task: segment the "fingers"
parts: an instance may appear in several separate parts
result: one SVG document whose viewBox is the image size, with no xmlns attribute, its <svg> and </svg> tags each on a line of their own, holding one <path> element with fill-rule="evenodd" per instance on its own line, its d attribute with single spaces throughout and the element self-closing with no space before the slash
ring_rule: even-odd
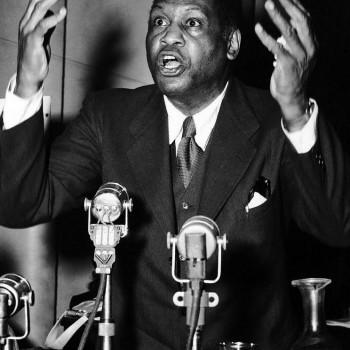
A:
<svg viewBox="0 0 350 350">
<path fill-rule="evenodd" d="M 278 40 L 276 40 L 264 30 L 260 23 L 257 23 L 255 27 L 255 31 L 260 40 L 263 44 L 275 57 L 277 59 L 280 61 L 284 61 L 291 58 L 291 57 L 290 53 L 286 50 L 284 45 Z"/>
<path fill-rule="evenodd" d="M 38 24 L 35 29 L 35 32 L 39 34 L 39 36 L 44 36 L 49 30 L 53 28 L 66 17 L 66 10 L 65 8 L 61 8 L 59 12 L 56 14 L 51 15 L 41 20 Z"/>
<path fill-rule="evenodd" d="M 316 41 L 313 33 L 311 29 L 310 13 L 304 8 L 298 0 L 280 0 L 280 2 L 284 7 L 287 13 L 290 17 L 290 25 L 295 28 L 298 35 L 300 41 L 308 55 L 313 55 L 315 51 L 316 47 Z"/>
<path fill-rule="evenodd" d="M 265 32 L 259 24 L 255 29 L 256 33 L 262 42 L 275 56 L 277 58 L 284 56 L 288 53 L 299 62 L 306 62 L 311 61 L 316 57 L 317 42 L 311 28 L 310 15 L 301 4 L 299 0 L 279 0 L 279 2 L 283 7 L 286 13 L 284 16 L 281 12 L 271 0 L 266 0 L 265 7 L 271 19 L 280 31 L 285 41 L 284 45 L 278 42 Z M 286 14 L 290 19 L 285 18 Z"/>
<path fill-rule="evenodd" d="M 301 4 L 299 0 L 279 0 L 280 4 L 281 4 L 290 18 L 288 21 L 277 8 L 271 0 L 266 0 L 265 7 L 270 17 L 281 33 L 296 58 L 302 59 L 306 53 L 309 56 L 314 56 L 316 49 L 316 40 L 311 29 L 310 15 Z"/>
<path fill-rule="evenodd" d="M 66 15 L 66 8 L 61 8 L 59 12 L 47 17 L 47 11 L 59 0 L 31 0 L 29 4 L 25 14 L 22 19 L 20 25 L 20 30 L 23 35 L 27 35 L 32 32 L 36 30 L 39 35 L 44 35 L 48 30 L 56 25 L 64 19 Z"/>
<path fill-rule="evenodd" d="M 285 39 L 287 44 L 294 56 L 298 59 L 302 59 L 304 57 L 305 53 L 302 43 L 301 43 L 296 29 L 282 14 L 271 0 L 265 2 L 265 7 L 271 19 L 280 31 L 282 35 Z M 289 0 L 286 1 L 290 4 Z M 283 0 L 281 2 L 282 5 Z"/>
<path fill-rule="evenodd" d="M 25 13 L 20 22 L 20 31 L 26 25 L 32 13 L 37 2 L 42 1 L 40 0 L 33 0 L 28 3 L 28 6 Z"/>
<path fill-rule="evenodd" d="M 291 0 L 297 7 L 309 16 L 310 16 L 310 14 L 300 2 L 299 0 Z"/>
<path fill-rule="evenodd" d="M 36 3 L 33 10 L 31 15 L 26 25 L 26 30 L 28 31 L 32 31 L 38 26 L 40 26 L 40 23 L 42 20 L 43 22 L 47 12 L 57 1 L 58 0 L 41 0 L 43 1 L 36 2 Z M 53 14 L 52 16 L 53 18 L 57 16 L 57 15 Z"/>
<path fill-rule="evenodd" d="M 316 56 L 315 54 L 316 42 L 314 35 L 311 29 L 310 16 L 302 5 L 299 0 L 278 0 L 282 8 L 277 7 L 271 0 L 265 1 L 265 7 L 271 19 L 283 36 L 276 40 L 267 33 L 259 23 L 255 25 L 255 31 L 262 44 L 275 56 L 275 60 L 274 64 L 275 68 L 272 74 L 270 84 L 270 90 L 272 95 L 280 105 L 284 112 L 285 118 L 294 119 L 300 114 L 293 112 L 304 110 L 306 91 L 308 80 L 314 64 Z"/>
</svg>

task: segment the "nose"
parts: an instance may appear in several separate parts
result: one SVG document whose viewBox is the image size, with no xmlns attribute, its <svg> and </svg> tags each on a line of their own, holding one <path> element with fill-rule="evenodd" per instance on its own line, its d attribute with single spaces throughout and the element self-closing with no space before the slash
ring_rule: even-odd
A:
<svg viewBox="0 0 350 350">
<path fill-rule="evenodd" d="M 183 46 L 185 42 L 182 30 L 179 26 L 175 24 L 170 24 L 172 25 L 169 25 L 164 33 L 163 37 L 161 39 L 161 43 L 165 45 L 174 45 Z"/>
</svg>

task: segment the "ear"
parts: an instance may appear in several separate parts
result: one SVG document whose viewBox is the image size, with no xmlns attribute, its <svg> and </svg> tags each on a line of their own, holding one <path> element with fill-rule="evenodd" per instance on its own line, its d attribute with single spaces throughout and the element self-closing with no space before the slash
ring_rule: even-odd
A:
<svg viewBox="0 0 350 350">
<path fill-rule="evenodd" d="M 239 29 L 235 28 L 234 28 L 229 35 L 227 42 L 227 58 L 230 60 L 234 60 L 237 56 L 239 52 L 241 41 L 241 33 Z"/>
</svg>

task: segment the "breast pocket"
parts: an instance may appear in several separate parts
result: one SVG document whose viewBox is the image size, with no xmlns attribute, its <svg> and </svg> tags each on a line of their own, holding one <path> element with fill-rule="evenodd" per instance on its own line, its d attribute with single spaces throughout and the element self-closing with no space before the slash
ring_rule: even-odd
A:
<svg viewBox="0 0 350 350">
<path fill-rule="evenodd" d="M 251 209 L 247 213 L 244 206 L 234 212 L 232 210 L 233 203 L 228 203 L 218 225 L 222 233 L 226 233 L 228 242 L 226 251 L 223 254 L 224 275 L 245 281 L 249 284 L 254 279 L 268 283 L 273 275 L 271 268 L 278 260 L 277 257 L 282 253 L 281 244 L 282 240 L 280 234 L 280 217 L 281 215 L 278 196 L 273 193 L 263 204 Z"/>
<path fill-rule="evenodd" d="M 251 244 L 255 246 L 263 245 L 274 237 L 278 231 L 280 226 L 280 207 L 278 204 L 278 199 L 276 194 L 274 192 L 265 202 L 258 206 L 250 209 L 244 208 L 239 209 L 233 216 L 232 231 L 229 235 L 234 240 L 238 240 L 247 244 Z"/>
</svg>

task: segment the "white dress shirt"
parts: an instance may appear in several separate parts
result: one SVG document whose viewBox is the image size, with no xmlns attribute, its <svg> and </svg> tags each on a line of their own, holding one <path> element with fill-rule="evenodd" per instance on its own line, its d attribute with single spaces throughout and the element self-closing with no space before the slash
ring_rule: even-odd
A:
<svg viewBox="0 0 350 350">
<path fill-rule="evenodd" d="M 215 125 L 222 101 L 225 95 L 227 89 L 228 83 L 227 83 L 222 93 L 208 106 L 203 110 L 193 116 L 196 129 L 195 141 L 202 150 L 205 151 L 208 142 L 212 131 Z M 302 130 L 294 132 L 290 132 L 285 129 L 281 119 L 281 126 L 283 131 L 294 147 L 299 154 L 308 152 L 315 144 L 317 137 L 317 123 L 318 107 L 316 101 L 312 99 L 314 106 L 313 112 L 309 120 Z M 175 139 L 176 151 L 177 151 L 179 143 L 182 137 L 182 130 L 183 123 L 187 116 L 177 109 L 169 100 L 165 95 L 164 99 L 168 116 L 169 138 L 169 144 L 172 144 Z"/>
<path fill-rule="evenodd" d="M 43 96 L 43 87 L 35 95 L 28 99 L 24 99 L 17 96 L 13 93 L 15 88 L 16 76 L 13 76 L 10 81 L 6 93 L 5 99 L 0 100 L 0 114 L 3 113 L 4 129 L 9 129 L 25 121 L 37 112 L 41 107 Z M 193 116 L 196 129 L 195 141 L 204 152 L 208 142 L 212 131 L 215 125 L 222 101 L 225 95 L 227 89 L 228 83 L 222 93 L 208 106 L 203 110 Z M 314 145 L 317 138 L 317 123 L 318 107 L 316 101 L 312 100 L 314 104 L 313 112 L 309 120 L 301 131 L 289 132 L 285 129 L 281 119 L 281 126 L 285 134 L 292 144 L 298 153 L 307 153 Z M 187 116 L 178 110 L 169 100 L 165 95 L 164 97 L 165 104 L 168 116 L 169 136 L 169 144 L 175 141 L 176 151 L 182 136 L 182 125 Z"/>
<path fill-rule="evenodd" d="M 228 82 L 222 92 L 211 104 L 204 109 L 198 113 L 192 116 L 194 120 L 196 131 L 195 140 L 198 146 L 204 151 L 205 151 L 208 142 L 212 131 L 215 125 L 221 104 L 227 90 Z M 182 137 L 183 126 L 183 122 L 187 117 L 172 104 L 166 96 L 164 96 L 164 100 L 168 116 L 169 138 L 169 146 L 175 141 L 176 151 L 177 153 L 178 146 Z"/>
</svg>

